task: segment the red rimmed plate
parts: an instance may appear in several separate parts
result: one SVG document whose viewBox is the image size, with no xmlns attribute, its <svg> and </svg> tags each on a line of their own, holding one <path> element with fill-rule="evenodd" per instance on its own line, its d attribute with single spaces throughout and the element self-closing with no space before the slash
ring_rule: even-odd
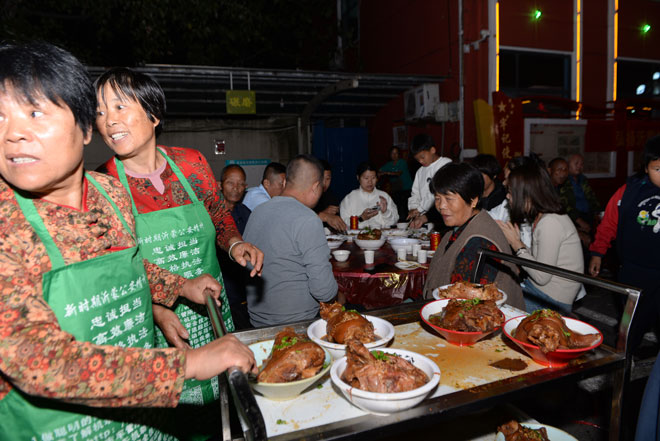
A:
<svg viewBox="0 0 660 441">
<path fill-rule="evenodd" d="M 517 339 L 512 335 L 520 323 L 526 316 L 518 316 L 509 320 L 504 324 L 503 331 L 506 336 L 529 355 L 538 363 L 550 367 L 563 367 L 567 365 L 570 360 L 577 358 L 585 353 L 598 347 L 603 341 L 603 335 L 598 329 L 582 321 L 566 317 L 562 317 L 570 330 L 584 334 L 598 334 L 599 338 L 597 342 L 589 347 L 576 349 L 559 349 L 547 353 L 543 353 L 538 345 L 531 344 Z"/>
<path fill-rule="evenodd" d="M 470 346 L 500 329 L 501 325 L 491 331 L 483 332 L 467 332 L 450 330 L 437 326 L 430 322 L 429 317 L 434 314 L 440 313 L 447 305 L 451 299 L 440 299 L 426 304 L 420 311 L 420 315 L 423 321 L 446 339 L 450 343 L 459 346 Z M 505 318 L 504 314 L 500 311 L 503 323 Z M 466 299 L 455 299 L 458 300 L 468 300 Z"/>
</svg>

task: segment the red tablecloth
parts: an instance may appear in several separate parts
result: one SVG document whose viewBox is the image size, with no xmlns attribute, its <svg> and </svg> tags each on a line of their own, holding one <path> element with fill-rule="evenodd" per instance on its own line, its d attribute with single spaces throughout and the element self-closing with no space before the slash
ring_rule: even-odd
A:
<svg viewBox="0 0 660 441">
<path fill-rule="evenodd" d="M 413 270 L 401 270 L 394 265 L 397 260 L 396 254 L 389 244 L 385 243 L 380 249 L 375 251 L 374 264 L 365 266 L 364 257 L 364 252 L 352 242 L 346 242 L 339 248 L 349 250 L 351 254 L 346 262 L 338 262 L 332 257 L 333 272 L 338 285 L 338 290 L 345 295 L 347 303 L 362 305 L 368 309 L 372 309 L 400 304 L 407 299 L 416 299 L 421 297 L 426 279 L 427 269 L 423 268 L 417 268 Z M 413 259 L 409 254 L 408 258 Z"/>
</svg>

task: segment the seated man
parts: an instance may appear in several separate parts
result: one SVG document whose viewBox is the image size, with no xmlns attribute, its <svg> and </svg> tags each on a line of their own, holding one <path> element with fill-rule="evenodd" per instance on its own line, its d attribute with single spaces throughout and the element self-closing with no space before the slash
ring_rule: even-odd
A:
<svg viewBox="0 0 660 441">
<path fill-rule="evenodd" d="M 344 232 L 348 229 L 345 223 L 338 214 L 339 212 L 339 202 L 337 198 L 329 188 L 332 180 L 332 169 L 330 163 L 325 160 L 320 160 L 324 170 L 323 175 L 323 194 L 314 208 L 314 211 L 319 215 L 325 226 L 333 229 L 339 232 Z"/>
<path fill-rule="evenodd" d="M 568 177 L 568 164 L 566 160 L 560 157 L 556 157 L 549 162 L 548 167 L 548 172 L 554 187 L 559 194 L 561 189 Z"/>
<path fill-rule="evenodd" d="M 227 252 L 218 252 L 217 254 L 222 271 L 227 295 L 236 330 L 251 328 L 247 309 L 245 286 L 248 280 L 245 269 L 229 258 Z M 225 205 L 231 214 L 241 235 L 243 234 L 251 212 L 241 201 L 245 195 L 246 183 L 246 174 L 241 166 L 233 164 L 225 167 L 222 171 L 220 183 L 220 189 L 225 201 Z"/>
<path fill-rule="evenodd" d="M 329 259 L 330 255 L 321 220 L 310 208 L 316 205 L 323 191 L 323 168 L 318 159 L 308 155 L 299 155 L 287 165 L 287 184 L 282 195 L 258 206 L 251 215 L 246 228 L 244 237 L 264 252 L 264 263 L 262 277 L 263 287 L 255 292 L 249 290 L 247 296 L 248 308 L 251 324 L 258 327 L 283 324 L 295 321 L 312 319 L 318 315 L 320 301 L 328 302 L 336 296 L 337 286 Z"/>
<path fill-rule="evenodd" d="M 241 234 L 244 232 L 251 210 L 241 202 L 245 194 L 246 186 L 246 174 L 242 167 L 236 164 L 232 164 L 225 167 L 222 171 L 221 175 L 220 188 L 225 200 L 225 204 L 235 222 L 238 229 Z"/>
<path fill-rule="evenodd" d="M 282 164 L 275 162 L 270 162 L 263 171 L 262 183 L 257 187 L 253 187 L 248 189 L 244 199 L 243 204 L 252 211 L 259 205 L 269 200 L 273 197 L 281 195 L 284 188 L 286 168 Z"/>
<path fill-rule="evenodd" d="M 591 241 L 591 230 L 594 216 L 600 209 L 600 205 L 586 177 L 582 174 L 584 161 L 583 156 L 579 154 L 573 154 L 568 159 L 568 178 L 562 186 L 560 190 L 560 197 L 568 215 L 576 225 L 579 234 L 584 247 L 588 247 Z"/>
</svg>

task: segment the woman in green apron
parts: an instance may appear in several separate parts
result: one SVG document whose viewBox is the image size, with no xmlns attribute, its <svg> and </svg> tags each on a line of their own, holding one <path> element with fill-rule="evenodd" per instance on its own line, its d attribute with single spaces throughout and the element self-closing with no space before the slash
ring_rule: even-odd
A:
<svg viewBox="0 0 660 441">
<path fill-rule="evenodd" d="M 208 273 L 222 283 L 222 277 L 216 253 L 216 245 L 228 252 L 230 257 L 245 266 L 249 260 L 253 267 L 252 276 L 261 271 L 263 253 L 251 244 L 243 242 L 229 211 L 220 196 L 219 187 L 209 165 L 200 152 L 192 149 L 156 146 L 156 136 L 165 108 L 165 96 L 159 85 L 148 76 L 125 68 L 114 68 L 101 75 L 95 83 L 98 104 L 97 127 L 105 143 L 117 154 L 98 170 L 118 178 L 131 195 L 140 250 L 149 261 L 186 278 Z M 158 347 L 168 347 L 168 342 L 175 346 L 196 348 L 213 340 L 213 330 L 205 310 L 183 300 L 177 303 L 173 312 L 158 306 L 153 307 L 157 326 L 156 342 Z M 207 382 L 187 381 L 180 402 L 196 406 L 213 403 L 219 397 L 217 378 Z M 224 288 L 221 297 L 223 318 L 229 331 L 234 330 L 229 304 Z M 190 408 L 191 418 L 205 413 L 196 408 Z"/>
<path fill-rule="evenodd" d="M 230 334 L 199 349 L 154 349 L 152 301 L 170 307 L 180 295 L 193 303 L 205 303 L 205 288 L 219 298 L 221 288 L 212 277 L 203 276 L 189 281 L 143 260 L 137 247 L 130 198 L 116 180 L 97 173 L 84 173 L 82 147 L 90 142 L 95 106 L 95 95 L 84 68 L 70 53 L 44 43 L 19 46 L 0 44 L 0 416 L 0 439 L 21 440 L 118 439 L 174 439 L 154 427 L 134 409 L 122 412 L 121 407 L 176 407 L 186 379 L 208 380 L 234 364 L 245 371 L 255 371 L 253 353 Z"/>
</svg>

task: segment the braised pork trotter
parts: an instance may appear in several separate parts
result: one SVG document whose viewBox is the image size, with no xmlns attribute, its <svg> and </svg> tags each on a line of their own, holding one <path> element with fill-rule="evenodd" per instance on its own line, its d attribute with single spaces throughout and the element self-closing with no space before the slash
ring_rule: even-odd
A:
<svg viewBox="0 0 660 441">
<path fill-rule="evenodd" d="M 485 284 L 486 285 L 476 284 L 465 281 L 459 281 L 448 287 L 443 289 L 439 289 L 438 292 L 440 298 L 451 298 L 474 299 L 476 298 L 484 300 L 500 300 L 503 298 L 503 294 L 498 289 L 495 283 Z"/>
<path fill-rule="evenodd" d="M 497 428 L 499 433 L 500 431 L 505 437 L 505 441 L 550 441 L 547 434 L 546 428 L 542 427 L 538 429 L 532 429 L 519 424 L 517 421 L 513 420 Z"/>
<path fill-rule="evenodd" d="M 356 339 L 363 343 L 369 343 L 376 340 L 373 324 L 356 311 L 352 310 L 345 310 L 343 306 L 336 302 L 332 304 L 322 302 L 320 305 L 320 315 L 327 323 L 326 331 L 327 335 L 327 341 L 335 343 L 344 344 L 351 339 Z"/>
<path fill-rule="evenodd" d="M 542 352 L 546 353 L 554 351 L 558 349 L 575 349 L 589 347 L 596 343 L 600 339 L 600 334 L 589 334 L 583 335 L 568 328 L 561 315 L 557 312 L 547 309 L 536 310 L 536 311 L 521 321 L 516 330 L 514 336 L 518 340 L 538 345 Z"/>
<path fill-rule="evenodd" d="M 468 332 L 489 332 L 501 326 L 503 320 L 503 316 L 494 301 L 490 300 L 485 301 L 477 299 L 469 300 L 463 300 L 451 299 L 441 313 L 431 315 L 428 320 L 433 324 L 442 328 L 455 331 Z"/>
<path fill-rule="evenodd" d="M 347 364 L 341 379 L 353 387 L 366 391 L 382 393 L 392 393 L 408 391 L 418 388 L 427 383 L 429 379 L 424 372 L 403 358 L 395 355 L 376 350 L 372 351 L 378 355 L 375 357 L 363 344 L 355 340 L 349 340 L 346 346 Z"/>
<path fill-rule="evenodd" d="M 325 353 L 321 347 L 304 336 L 295 333 L 294 328 L 287 327 L 277 334 L 273 345 L 273 349 L 257 378 L 257 382 L 272 383 L 282 383 L 300 380 L 314 376 L 322 369 L 325 358 Z"/>
</svg>

